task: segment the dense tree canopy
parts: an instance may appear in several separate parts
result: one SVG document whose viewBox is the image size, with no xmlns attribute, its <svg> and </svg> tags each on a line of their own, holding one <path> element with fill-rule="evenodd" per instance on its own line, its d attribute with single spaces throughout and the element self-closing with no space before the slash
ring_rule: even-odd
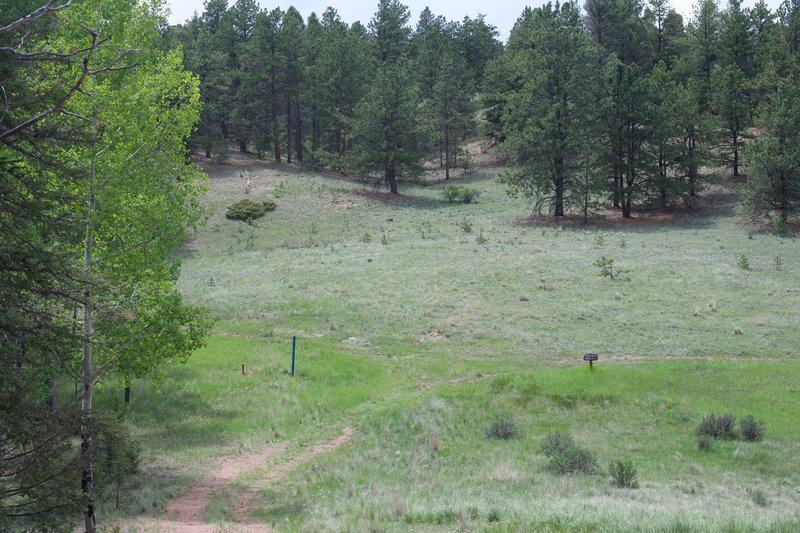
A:
<svg viewBox="0 0 800 533">
<path fill-rule="evenodd" d="M 782 143 L 774 147 L 776 128 L 779 140 L 792 129 L 773 112 L 783 108 L 783 116 L 793 117 L 790 89 L 797 86 L 797 77 L 786 73 L 788 65 L 796 65 L 797 19 L 795 2 L 785 2 L 776 16 L 761 2 L 749 10 L 734 0 L 722 11 L 713 0 L 700 2 L 687 26 L 666 0 L 650 0 L 646 6 L 635 0 L 587 0 L 582 24 L 558 31 L 533 23 L 548 13 L 561 13 L 570 3 L 525 10 L 515 26 L 503 55 L 488 66 L 484 102 L 494 137 L 508 153 L 511 167 L 504 177 L 511 194 L 525 194 L 540 208 L 547 206 L 556 217 L 564 214 L 565 198 L 581 166 L 589 168 L 582 189 L 606 196 L 610 204 L 628 218 L 636 208 L 665 207 L 697 195 L 705 178 L 704 173 L 720 165 L 734 177 L 743 175 L 742 147 L 748 145 L 754 181 L 742 191 L 752 206 L 761 205 L 760 213 L 779 211 L 783 220 L 790 210 L 792 187 L 765 184 L 766 174 L 784 183 L 799 179 L 783 155 L 779 180 L 775 176 L 776 161 L 766 162 L 767 155 L 785 154 Z M 589 82 L 575 83 L 591 64 L 583 59 L 592 46 L 587 41 L 567 52 L 564 46 L 572 34 L 591 37 L 596 66 L 605 73 Z M 570 149 L 581 156 L 551 157 L 565 152 L 565 138 L 579 139 L 581 134 L 594 136 L 594 142 Z M 562 94 L 560 107 L 545 101 Z M 576 167 L 565 174 L 563 161 Z M 589 119 L 584 126 L 573 118 Z M 565 70 L 565 62 L 564 58 L 573 65 Z M 563 174 L 573 178 L 553 178 Z"/>
<path fill-rule="evenodd" d="M 459 145 L 473 128 L 475 110 L 471 101 L 482 86 L 486 65 L 503 51 L 495 28 L 487 24 L 481 15 L 454 23 L 425 9 L 412 30 L 409 9 L 397 0 L 379 2 L 374 16 L 366 27 L 358 22 L 347 25 L 332 7 L 320 15 L 311 13 L 305 21 L 295 8 L 256 12 L 246 0 L 241 0 L 229 8 L 222 0 L 208 1 L 202 14 L 164 33 L 170 47 L 182 43 L 187 66 L 200 76 L 204 107 L 200 125 L 193 138 L 193 147 L 204 150 L 206 157 L 226 158 L 229 144 L 236 143 L 239 149 L 265 156 L 268 145 L 276 162 L 298 163 L 373 176 L 385 181 L 391 192 L 398 192 L 398 181 L 418 177 L 424 159 L 437 157 L 447 176 L 460 154 Z"/>
<path fill-rule="evenodd" d="M 50 2 L 31 12 L 29 2 L 20 2 L 2 14 L 0 66 L 5 107 L 0 123 L 0 173 L 3 190 L 0 239 L 3 261 L 0 272 L 3 307 L 0 316 L 0 354 L 7 377 L 0 384 L 0 529 L 56 525 L 83 507 L 86 531 L 94 531 L 95 487 L 109 480 L 93 478 L 94 452 L 106 444 L 97 427 L 103 416 L 92 409 L 92 390 L 99 380 L 115 375 L 125 379 L 158 373 L 167 359 L 184 359 L 201 343 L 206 325 L 198 310 L 185 306 L 174 286 L 178 270 L 170 254 L 199 216 L 197 205 L 203 190 L 201 175 L 186 163 L 184 142 L 199 117 L 200 104 L 197 77 L 183 70 L 181 54 L 159 50 L 161 18 L 150 4 L 112 1 L 94 4 Z M 82 394 L 65 396 L 61 384 L 74 381 L 82 383 Z"/>
</svg>

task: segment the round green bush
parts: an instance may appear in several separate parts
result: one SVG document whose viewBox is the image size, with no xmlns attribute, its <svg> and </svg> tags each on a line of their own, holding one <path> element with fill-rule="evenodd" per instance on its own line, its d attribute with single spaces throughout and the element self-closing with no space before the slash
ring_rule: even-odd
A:
<svg viewBox="0 0 800 533">
<path fill-rule="evenodd" d="M 238 201 L 229 206 L 225 215 L 227 219 L 231 220 L 250 221 L 262 217 L 267 211 L 271 211 L 275 209 L 276 205 L 274 201 L 268 200 L 264 202 L 257 202 L 246 198 Z"/>
</svg>

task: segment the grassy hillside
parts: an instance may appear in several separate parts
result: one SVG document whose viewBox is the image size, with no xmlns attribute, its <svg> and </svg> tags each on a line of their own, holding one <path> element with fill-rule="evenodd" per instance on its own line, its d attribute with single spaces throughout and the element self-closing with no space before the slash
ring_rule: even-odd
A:
<svg viewBox="0 0 800 533">
<path fill-rule="evenodd" d="M 525 202 L 509 199 L 493 179 L 499 169 L 486 157 L 473 173 L 453 179 L 481 191 L 476 204 L 454 204 L 441 199 L 442 180 L 404 188 L 400 199 L 349 180 L 243 159 L 210 168 L 209 219 L 181 252 L 183 264 L 180 286 L 189 301 L 204 306 L 219 319 L 209 344 L 161 385 L 136 384 L 129 416 L 146 451 L 148 464 L 137 491 L 131 491 L 124 513 L 158 515 L 165 502 L 210 469 L 213 456 L 257 450 L 268 442 L 289 442 L 285 457 L 352 424 L 357 434 L 348 445 L 259 490 L 251 518 L 288 530 L 543 531 L 798 530 L 800 413 L 797 348 L 800 325 L 800 250 L 794 240 L 749 232 L 738 216 L 736 197 L 724 187 L 710 187 L 694 210 L 648 213 L 628 222 L 606 212 L 591 224 L 530 219 Z M 579 444 L 595 453 L 601 471 L 591 476 L 560 476 L 550 473 L 539 442 L 555 430 L 570 432 Z M 752 414 L 767 427 L 764 442 L 717 441 L 709 451 L 699 451 L 695 427 L 708 413 Z M 226 206 L 244 197 L 276 200 L 277 208 L 251 225 L 225 219 Z M 233 522 L 228 503 L 249 486 L 260 486 L 256 475 L 246 476 L 217 495 L 206 516 L 213 523 Z M 608 463 L 627 458 L 637 466 L 640 489 L 617 489 L 609 484 Z M 509 440 L 487 438 L 486 431 L 497 416 L 511 418 L 519 433 Z M 288 377 L 291 335 L 299 337 L 298 376 Z M 594 261 L 603 255 L 614 259 L 615 279 L 600 276 Z M 600 364 L 591 374 L 579 359 L 585 351 L 600 352 Z M 119 402 L 109 389 L 99 401 Z"/>
</svg>

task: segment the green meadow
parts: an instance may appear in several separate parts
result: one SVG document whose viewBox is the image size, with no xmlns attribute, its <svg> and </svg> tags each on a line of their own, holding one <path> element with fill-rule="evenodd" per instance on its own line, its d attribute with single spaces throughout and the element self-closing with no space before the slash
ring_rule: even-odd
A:
<svg viewBox="0 0 800 533">
<path fill-rule="evenodd" d="M 178 254 L 183 264 L 179 287 L 189 302 L 206 308 L 216 321 L 211 338 L 186 364 L 172 366 L 163 382 L 135 382 L 127 417 L 144 451 L 142 473 L 125 489 L 120 510 L 106 511 L 123 529 L 136 517 L 162 515 L 167 504 L 213 468 L 215 457 L 256 452 L 269 443 L 286 443 L 280 462 L 353 426 L 356 434 L 345 446 L 300 465 L 272 484 L 259 484 L 257 472 L 241 477 L 214 496 L 204 515 L 207 522 L 235 528 L 230 502 L 250 486 L 259 486 L 250 517 L 279 531 L 791 531 L 800 530 L 800 359 L 800 248 L 794 238 L 780 238 L 746 225 L 735 194 L 726 184 L 709 185 L 693 207 L 641 214 L 629 222 L 610 212 L 597 213 L 589 224 L 530 216 L 530 205 L 510 198 L 494 179 L 501 168 L 484 155 L 473 172 L 450 179 L 480 191 L 474 204 L 449 203 L 441 197 L 445 182 L 434 175 L 421 184 L 404 186 L 398 199 L 362 182 L 236 157 L 230 164 L 209 166 L 208 219 Z M 545 434 L 564 431 L 595 455 L 599 469 L 592 475 L 555 475 L 540 447 Z M 700 451 L 696 429 L 705 414 L 753 415 L 766 429 L 763 441 L 719 440 Z M 225 219 L 226 206 L 244 197 L 275 200 L 278 208 L 251 224 Z M 610 484 L 609 462 L 628 459 L 636 466 L 639 488 L 621 489 Z M 486 431 L 498 417 L 512 421 L 516 432 L 510 440 L 489 438 Z M 109 383 L 97 401 L 121 408 L 121 393 Z M 614 260 L 614 279 L 602 276 L 594 261 L 603 256 Z M 298 337 L 297 375 L 289 376 L 292 335 Z M 580 359 L 586 351 L 601 354 L 593 372 Z"/>
</svg>

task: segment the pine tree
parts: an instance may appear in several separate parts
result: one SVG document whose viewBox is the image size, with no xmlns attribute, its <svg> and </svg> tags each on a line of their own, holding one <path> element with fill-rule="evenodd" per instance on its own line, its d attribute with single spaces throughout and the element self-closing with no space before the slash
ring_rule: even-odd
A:
<svg viewBox="0 0 800 533">
<path fill-rule="evenodd" d="M 465 135 L 471 123 L 471 97 L 470 84 L 466 77 L 465 63 L 454 51 L 446 50 L 441 56 L 436 71 L 435 80 L 428 103 L 434 131 L 437 136 L 441 162 L 445 170 L 445 178 L 449 180 L 450 170 L 455 163 L 460 142 Z"/>
<path fill-rule="evenodd" d="M 690 53 L 691 51 L 689 70 L 690 76 L 697 78 L 698 82 L 697 86 L 699 103 L 701 111 L 706 112 L 711 108 L 711 76 L 718 59 L 718 46 L 721 24 L 721 17 L 715 0 L 702 0 L 695 6 L 694 17 L 687 30 Z"/>
<path fill-rule="evenodd" d="M 603 114 L 602 124 L 604 129 L 605 145 L 600 159 L 606 168 L 611 179 L 614 205 L 621 207 L 624 218 L 630 218 L 634 203 L 647 199 L 652 196 L 653 177 L 657 174 L 657 163 L 647 151 L 647 143 L 652 141 L 654 133 L 653 128 L 655 121 L 654 95 L 655 89 L 650 78 L 636 65 L 624 65 L 612 55 L 607 62 L 604 73 L 605 96 L 602 104 Z"/>
<path fill-rule="evenodd" d="M 545 202 L 550 205 L 555 216 L 563 216 L 568 205 L 577 205 L 583 198 L 579 177 L 586 167 L 591 139 L 589 134 L 592 114 L 591 89 L 597 57 L 589 38 L 582 30 L 579 7 L 573 1 L 561 5 L 548 3 L 544 7 L 535 9 L 515 27 L 516 39 L 526 39 L 526 47 L 518 40 L 515 50 L 510 50 L 508 60 L 523 69 L 525 79 L 521 89 L 511 94 L 504 115 L 504 130 L 506 137 L 502 147 L 510 154 L 511 169 L 500 179 L 510 187 L 511 194 L 520 194 L 541 204 Z"/>
<path fill-rule="evenodd" d="M 284 107 L 286 130 L 286 157 L 288 163 L 292 163 L 292 157 L 293 149 L 298 161 L 302 161 L 303 157 L 302 134 L 302 116 L 300 99 L 303 81 L 302 77 L 304 72 L 302 62 L 304 55 L 304 37 L 305 25 L 301 15 L 294 7 L 290 7 L 284 14 L 278 36 L 279 53 L 282 60 L 282 91 L 285 102 Z"/>
<path fill-rule="evenodd" d="M 775 230 L 783 234 L 788 230 L 787 221 L 800 210 L 800 3 L 796 1 L 784 2 L 778 12 L 779 22 L 770 45 L 771 59 L 759 80 L 758 89 L 764 96 L 758 111 L 757 125 L 760 133 L 745 146 L 744 154 L 748 164 L 748 177 L 744 200 L 752 217 L 775 216 Z"/>
<path fill-rule="evenodd" d="M 468 76 L 471 81 L 471 86 L 478 90 L 482 89 L 485 78 L 485 71 L 488 64 L 494 59 L 500 56 L 503 51 L 503 46 L 499 39 L 499 33 L 495 27 L 486 23 L 484 15 L 479 15 L 475 18 L 465 17 L 456 28 L 455 38 L 460 53 L 466 64 Z"/>
<path fill-rule="evenodd" d="M 393 194 L 398 193 L 398 179 L 413 178 L 421 173 L 427 140 L 421 121 L 419 97 L 409 63 L 410 31 L 407 25 L 410 16 L 408 9 L 396 0 L 381 0 L 377 11 L 369 25 L 371 33 L 376 69 L 369 91 L 357 106 L 354 124 L 354 162 L 357 167 L 369 173 L 379 171 Z"/>
<path fill-rule="evenodd" d="M 749 172 L 745 195 L 745 202 L 754 217 L 776 214 L 776 229 L 782 232 L 786 229 L 789 217 L 800 210 L 800 88 L 795 78 L 782 76 L 773 68 L 769 68 L 764 75 L 762 84 L 769 92 L 760 109 L 758 124 L 761 131 L 761 135 L 749 141 L 745 149 Z"/>
</svg>

